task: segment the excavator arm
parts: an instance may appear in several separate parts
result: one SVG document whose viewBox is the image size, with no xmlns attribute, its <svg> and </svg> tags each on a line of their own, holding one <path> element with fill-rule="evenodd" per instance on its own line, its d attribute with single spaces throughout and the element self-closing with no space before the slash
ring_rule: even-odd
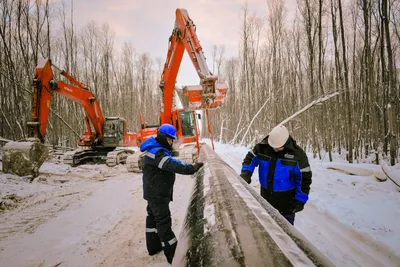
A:
<svg viewBox="0 0 400 267">
<path fill-rule="evenodd" d="M 92 146 L 101 141 L 103 137 L 103 130 L 104 118 L 98 102 L 95 96 L 88 89 L 85 85 L 77 81 L 67 73 L 63 71 L 60 73 L 75 85 L 68 84 L 62 81 L 53 81 L 54 76 L 52 69 L 51 61 L 48 59 L 40 62 L 36 68 L 35 73 L 33 98 L 32 111 L 32 122 L 29 123 L 31 130 L 29 136 L 39 138 L 43 143 L 46 132 L 51 100 L 53 93 L 61 95 L 77 103 L 83 107 L 87 115 L 86 122 L 87 130 L 83 136 L 80 139 L 78 144 L 82 146 Z M 88 119 L 92 124 L 95 132 L 92 132 Z"/>
<path fill-rule="evenodd" d="M 189 110 L 217 108 L 222 105 L 227 89 L 227 85 L 223 83 L 217 83 L 218 77 L 211 73 L 206 63 L 206 59 L 204 55 L 202 47 L 196 33 L 194 24 L 188 14 L 187 10 L 183 9 L 177 9 L 175 24 L 172 34 L 169 40 L 168 54 L 165 62 L 160 84 L 160 87 L 163 93 L 163 106 L 161 120 L 162 123 L 170 123 L 171 119 L 171 113 L 173 109 L 173 98 L 175 83 L 184 52 L 186 50 L 200 79 L 200 85 L 196 86 L 188 86 L 184 88 L 183 94 L 186 98 L 183 102 L 185 110 Z"/>
<path fill-rule="evenodd" d="M 194 163 L 197 159 L 200 147 L 199 140 L 199 136 L 197 124 L 195 110 L 206 110 L 209 131 L 212 139 L 211 127 L 208 118 L 208 109 L 220 108 L 223 103 L 228 88 L 225 83 L 217 83 L 218 77 L 212 74 L 207 66 L 204 54 L 195 30 L 195 26 L 185 9 L 177 9 L 174 28 L 169 39 L 167 55 L 162 74 L 159 86 L 162 93 L 162 103 L 160 113 L 160 120 L 161 124 L 168 123 L 176 126 L 178 141 L 175 145 L 179 144 L 178 154 L 181 161 L 187 163 Z M 193 64 L 200 79 L 199 85 L 189 86 L 185 86 L 179 95 L 178 90 L 175 90 L 175 83 L 185 50 L 188 54 Z M 158 125 L 146 125 L 141 115 L 141 129 L 138 136 L 139 142 L 143 142 L 151 136 L 157 135 L 157 131 Z M 128 171 L 141 172 L 141 154 L 135 154 L 128 157 L 127 161 Z"/>
</svg>

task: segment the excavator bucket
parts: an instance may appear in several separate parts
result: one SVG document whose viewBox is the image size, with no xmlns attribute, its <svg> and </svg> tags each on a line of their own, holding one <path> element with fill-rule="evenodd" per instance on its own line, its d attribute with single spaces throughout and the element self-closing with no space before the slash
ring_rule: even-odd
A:
<svg viewBox="0 0 400 267">
<path fill-rule="evenodd" d="M 191 110 L 210 109 L 217 108 L 221 107 L 224 101 L 227 91 L 228 86 L 224 83 L 215 83 L 215 93 L 206 93 L 201 85 L 191 85 L 183 87 L 181 97 L 184 110 Z"/>
<path fill-rule="evenodd" d="M 47 147 L 38 140 L 34 139 L 35 140 L 31 140 L 20 142 L 8 142 L 3 148 L 2 168 L 4 173 L 8 173 L 15 174 L 21 176 L 25 176 L 32 175 L 33 177 L 37 177 L 39 173 L 39 169 L 47 157 L 48 155 L 48 151 Z"/>
</svg>

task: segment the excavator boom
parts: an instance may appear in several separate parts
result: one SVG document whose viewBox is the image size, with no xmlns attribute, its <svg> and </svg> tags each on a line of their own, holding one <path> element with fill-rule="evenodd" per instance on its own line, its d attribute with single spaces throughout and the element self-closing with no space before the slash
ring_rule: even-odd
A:
<svg viewBox="0 0 400 267">
<path fill-rule="evenodd" d="M 78 86 L 74 86 L 61 81 L 53 81 L 54 76 L 50 59 L 45 59 L 40 61 L 35 71 L 35 76 L 33 84 L 34 87 L 32 109 L 32 122 L 28 124 L 31 126 L 31 131 L 30 136 L 38 138 L 43 142 L 46 134 L 47 125 L 52 95 L 55 93 L 65 97 L 81 105 L 85 111 L 94 128 L 94 132 L 90 129 L 90 124 L 87 123 L 87 132 L 80 138 L 79 145 L 86 146 L 90 146 L 95 144 L 95 142 L 100 142 L 103 135 L 103 130 L 104 118 L 98 102 L 93 93 L 67 73 L 64 70 L 61 74 Z"/>
<path fill-rule="evenodd" d="M 202 47 L 196 33 L 194 24 L 188 14 L 187 10 L 183 9 L 176 9 L 176 18 L 174 28 L 170 37 L 169 41 L 167 57 L 165 62 L 160 84 L 163 95 L 163 107 L 161 113 L 161 123 L 171 123 L 171 113 L 173 109 L 173 98 L 175 83 L 184 52 L 186 50 L 200 79 L 199 85 L 195 86 L 185 86 L 183 92 L 183 109 L 188 110 L 210 109 L 220 107 L 223 103 L 228 87 L 226 83 L 217 83 L 218 77 L 211 73 L 206 63 L 206 59 L 204 55 Z"/>
<path fill-rule="evenodd" d="M 217 83 L 218 77 L 209 71 L 202 47 L 196 33 L 195 26 L 186 9 L 177 9 L 174 27 L 168 43 L 168 51 L 159 86 L 162 94 L 162 104 L 160 112 L 160 124 L 168 123 L 174 125 L 177 130 L 177 134 L 181 148 L 179 149 L 180 159 L 184 162 L 193 162 L 199 149 L 199 139 L 197 127 L 195 110 L 206 110 L 208 124 L 208 128 L 211 134 L 211 128 L 209 123 L 207 110 L 221 107 L 224 101 L 228 86 L 224 83 Z M 185 50 L 188 54 L 193 64 L 200 79 L 199 85 L 184 87 L 180 95 L 175 88 L 175 83 Z M 142 122 L 142 128 L 139 134 L 139 140 L 143 141 L 157 134 L 157 126 L 150 126 Z M 127 158 L 128 171 L 140 171 L 140 155 L 135 154 Z"/>
</svg>

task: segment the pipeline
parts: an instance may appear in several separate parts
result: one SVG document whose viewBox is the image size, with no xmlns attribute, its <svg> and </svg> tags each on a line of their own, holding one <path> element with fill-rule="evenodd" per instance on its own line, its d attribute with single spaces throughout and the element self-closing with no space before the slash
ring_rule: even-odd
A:
<svg viewBox="0 0 400 267">
<path fill-rule="evenodd" d="M 202 145 L 198 160 L 205 163 L 204 168 L 196 174 L 196 180 L 187 212 L 173 263 L 174 267 L 191 266 L 201 266 L 205 267 L 216 266 L 244 267 L 259 266 L 335 266 L 315 247 L 250 186 L 240 178 L 230 166 L 226 163 L 207 145 Z"/>
</svg>

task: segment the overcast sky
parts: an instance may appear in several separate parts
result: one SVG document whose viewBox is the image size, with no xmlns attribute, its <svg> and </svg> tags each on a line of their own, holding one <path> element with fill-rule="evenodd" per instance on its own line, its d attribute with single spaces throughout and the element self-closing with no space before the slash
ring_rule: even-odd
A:
<svg viewBox="0 0 400 267">
<path fill-rule="evenodd" d="M 130 42 L 138 53 L 149 52 L 153 58 L 160 57 L 164 63 L 168 47 L 168 40 L 174 25 L 176 8 L 184 8 L 188 10 L 189 15 L 197 27 L 197 34 L 206 57 L 209 68 L 212 72 L 212 45 L 226 45 L 226 58 L 237 54 L 240 33 L 242 10 L 245 0 L 113 0 L 63 0 L 67 2 L 73 1 L 74 9 L 74 22 L 79 29 L 92 20 L 99 24 L 108 23 L 115 34 L 115 44 L 118 48 L 123 42 Z M 199 79 L 186 53 L 178 75 L 178 85 L 198 84 Z M 261 16 L 265 16 L 267 7 L 266 0 L 247 0 L 249 11 L 256 12 Z"/>
</svg>

